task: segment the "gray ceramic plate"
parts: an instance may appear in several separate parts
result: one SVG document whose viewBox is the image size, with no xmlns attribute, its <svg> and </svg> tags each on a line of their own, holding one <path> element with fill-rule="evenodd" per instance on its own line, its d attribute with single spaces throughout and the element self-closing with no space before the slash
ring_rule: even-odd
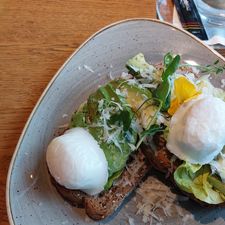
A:
<svg viewBox="0 0 225 225">
<path fill-rule="evenodd" d="M 180 54 L 186 60 L 192 60 L 201 64 L 209 64 L 218 59 L 224 64 L 224 58 L 214 51 L 210 49 L 195 38 L 187 33 L 176 28 L 168 24 L 154 20 L 144 19 L 130 19 L 132 20 L 121 21 L 104 28 L 88 39 L 65 63 L 54 77 L 42 95 L 31 115 L 27 123 L 21 136 L 13 157 L 8 174 L 7 191 L 7 205 L 10 224 L 20 225 L 61 224 L 99 224 L 89 220 L 84 215 L 82 210 L 78 210 L 65 203 L 50 183 L 45 162 L 45 152 L 48 144 L 56 133 L 60 131 L 60 126 L 67 124 L 73 111 L 85 100 L 87 96 L 95 90 L 99 85 L 107 82 L 110 76 L 114 77 L 120 75 L 122 71 L 127 71 L 124 67 L 126 61 L 132 56 L 139 52 L 143 52 L 148 60 L 155 62 L 160 61 L 165 53 L 169 51 Z M 188 223 L 192 224 L 204 223 L 224 224 L 225 213 L 225 209 L 204 209 L 188 201 L 180 206 L 189 216 L 192 212 L 195 218 Z M 131 198 L 114 216 L 106 221 L 102 221 L 100 224 L 128 224 L 129 215 L 135 219 L 135 224 L 141 224 L 140 217 L 135 215 L 136 210 L 135 203 Z M 175 217 L 166 219 L 162 224 L 182 224 L 177 215 Z M 213 81 L 220 86 L 219 78 Z"/>
</svg>

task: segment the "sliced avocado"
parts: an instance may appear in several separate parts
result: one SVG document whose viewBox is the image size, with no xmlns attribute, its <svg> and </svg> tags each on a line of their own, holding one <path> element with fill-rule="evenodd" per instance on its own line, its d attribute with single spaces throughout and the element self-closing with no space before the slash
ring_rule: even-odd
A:
<svg viewBox="0 0 225 225">
<path fill-rule="evenodd" d="M 87 103 L 85 102 L 82 104 L 81 104 L 77 111 L 73 114 L 69 125 L 70 128 L 77 127 L 86 127 L 87 125 L 85 117 L 87 112 Z"/>
<path fill-rule="evenodd" d="M 131 106 L 132 110 L 136 112 L 138 117 L 140 120 L 144 128 L 146 128 L 149 126 L 148 125 L 154 116 L 158 109 L 158 105 L 157 107 L 151 100 L 152 98 L 152 94 L 148 89 L 144 89 L 140 88 L 136 85 L 123 84 L 122 89 L 123 90 L 125 89 L 127 93 L 127 97 L 126 99 L 128 104 Z M 145 101 L 148 99 L 149 99 L 149 101 Z"/>
<path fill-rule="evenodd" d="M 142 77 L 139 75 L 146 72 L 151 73 L 155 70 L 154 66 L 151 65 L 147 63 L 143 54 L 141 53 L 140 53 L 135 56 L 127 61 L 126 66 L 130 74 L 131 74 L 136 77 Z"/>
<path fill-rule="evenodd" d="M 90 124 L 94 122 L 96 122 L 97 117 L 98 113 L 98 109 L 99 101 L 100 100 L 103 98 L 103 95 L 99 90 L 94 93 L 90 95 L 87 101 L 87 106 L 86 121 Z"/>
<path fill-rule="evenodd" d="M 87 112 L 86 119 L 91 123 L 96 122 L 96 121 L 98 118 L 98 109 L 99 101 L 103 99 L 104 99 L 108 102 L 113 101 L 119 103 L 121 103 L 120 99 L 116 93 L 114 88 L 110 83 L 106 85 L 99 88 L 96 92 L 89 96 L 87 103 Z"/>
<path fill-rule="evenodd" d="M 108 163 L 109 178 L 110 178 L 106 188 L 109 188 L 114 180 L 118 177 L 125 166 L 130 154 L 135 149 L 132 149 L 131 145 L 136 145 L 138 136 L 136 129 L 131 124 L 135 123 L 132 119 L 130 124 L 130 119 L 136 118 L 134 113 L 143 102 L 147 99 L 152 97 L 151 92 L 146 89 L 139 88 L 138 85 L 129 85 L 126 81 L 121 79 L 122 80 L 113 81 L 106 85 L 100 88 L 94 93 L 89 97 L 87 102 L 86 107 L 81 110 L 77 111 L 74 116 L 72 122 L 72 126 L 82 126 L 86 125 L 87 128 L 90 133 L 96 140 L 99 144 L 105 155 Z M 118 135 L 114 141 L 105 140 L 105 128 L 101 118 L 101 112 L 99 112 L 99 100 L 105 99 L 106 103 L 112 106 L 116 106 L 113 102 L 119 103 L 122 107 L 117 113 L 120 117 L 126 117 L 127 120 L 123 120 L 123 124 L 124 128 Z M 117 88 L 120 92 L 125 89 L 128 94 L 128 98 L 122 96 L 117 93 Z M 112 130 L 107 130 L 112 136 L 118 129 L 113 127 Z M 122 118 L 120 118 L 112 125 L 115 125 Z M 109 115 L 111 116 L 115 114 L 114 111 Z M 110 126 L 110 121 L 107 121 L 107 125 Z M 85 120 L 85 124 L 81 123 Z M 103 107 L 107 107 L 105 104 Z M 130 105 L 127 104 L 130 102 Z"/>
</svg>

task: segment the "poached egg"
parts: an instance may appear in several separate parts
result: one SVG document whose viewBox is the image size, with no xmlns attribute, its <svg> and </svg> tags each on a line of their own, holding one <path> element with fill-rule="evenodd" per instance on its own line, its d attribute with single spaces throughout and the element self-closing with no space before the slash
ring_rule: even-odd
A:
<svg viewBox="0 0 225 225">
<path fill-rule="evenodd" d="M 106 183 L 108 179 L 108 163 L 104 153 L 97 142 L 89 132 L 83 128 L 74 128 L 67 131 L 62 135 L 53 139 L 47 148 L 46 159 L 49 170 L 51 174 L 59 184 L 69 189 L 77 189 L 81 190 L 90 195 L 94 195 L 99 193 L 103 190 Z"/>
<path fill-rule="evenodd" d="M 225 144 L 225 102 L 218 98 L 217 97 L 201 95 L 197 98 L 184 103 L 180 106 L 172 117 L 170 125 L 168 138 L 167 142 L 167 146 L 168 150 L 182 160 L 195 164 L 201 164 L 201 165 L 209 163 L 219 154 Z"/>
</svg>

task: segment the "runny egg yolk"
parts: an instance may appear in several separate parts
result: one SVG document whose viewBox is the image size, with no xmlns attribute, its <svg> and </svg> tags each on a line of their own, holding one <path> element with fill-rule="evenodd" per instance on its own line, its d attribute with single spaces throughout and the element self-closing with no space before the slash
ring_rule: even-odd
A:
<svg viewBox="0 0 225 225">
<path fill-rule="evenodd" d="M 174 80 L 174 86 L 173 95 L 176 96 L 172 99 L 169 110 L 168 111 L 169 114 L 172 115 L 174 114 L 181 104 L 199 96 L 201 93 L 194 84 L 185 77 L 183 76 L 181 76 Z"/>
</svg>

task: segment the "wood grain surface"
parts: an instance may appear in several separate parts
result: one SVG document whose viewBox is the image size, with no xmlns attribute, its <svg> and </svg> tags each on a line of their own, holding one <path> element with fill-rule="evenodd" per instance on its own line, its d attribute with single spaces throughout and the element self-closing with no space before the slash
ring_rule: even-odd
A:
<svg viewBox="0 0 225 225">
<path fill-rule="evenodd" d="M 155 18 L 155 0 L 145 0 L 141 1 L 133 0 L 69 0 L 65 1 L 57 0 L 42 0 L 36 1 L 22 0 L 18 1 L 14 0 L 1 0 L 0 3 L 0 217 L 0 225 L 8 225 L 5 200 L 5 189 L 8 166 L 20 135 L 27 119 L 38 99 L 50 80 L 59 68 L 75 49 L 87 38 L 99 29 L 106 25 L 115 21 L 133 17 L 144 17 Z M 225 51 L 220 52 L 225 56 Z"/>
<path fill-rule="evenodd" d="M 141 1 L 133 0 L 68 0 L 64 1 L 58 0 L 42 0 L 36 1 L 22 0 L 18 1 L 14 0 L 1 0 L 0 3 L 0 104 L 0 217 L 0 225 L 8 225 L 5 201 L 5 190 L 7 171 L 14 150 L 22 130 L 28 117 L 41 94 L 50 80 L 59 68 L 75 49 L 87 38 L 92 34 L 104 26 L 115 21 L 133 17 L 148 17 L 155 18 L 155 0 L 145 0 Z"/>
</svg>

